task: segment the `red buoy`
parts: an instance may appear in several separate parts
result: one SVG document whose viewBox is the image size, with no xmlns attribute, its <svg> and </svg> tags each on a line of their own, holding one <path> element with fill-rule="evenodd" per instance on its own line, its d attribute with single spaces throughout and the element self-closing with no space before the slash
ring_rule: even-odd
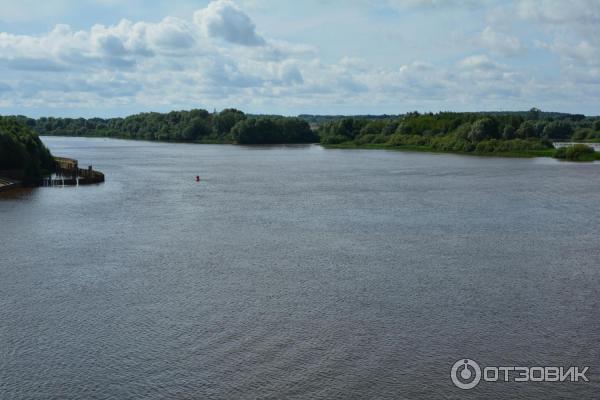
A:
<svg viewBox="0 0 600 400">
<path fill-rule="evenodd" d="M 196 182 L 200 182 L 200 176 L 196 176 Z"/>
</svg>

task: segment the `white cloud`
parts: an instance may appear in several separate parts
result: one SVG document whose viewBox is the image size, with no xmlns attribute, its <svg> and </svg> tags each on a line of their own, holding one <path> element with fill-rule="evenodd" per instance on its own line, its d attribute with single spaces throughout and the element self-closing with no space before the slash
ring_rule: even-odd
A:
<svg viewBox="0 0 600 400">
<path fill-rule="evenodd" d="M 316 50 L 310 46 L 277 40 L 266 40 L 256 34 L 253 21 L 230 1 L 217 0 L 196 13 L 194 22 L 169 16 L 158 22 L 134 22 L 124 19 L 115 25 L 94 25 L 88 30 L 73 30 L 69 25 L 58 25 L 48 33 L 40 35 L 18 35 L 5 32 L 0 33 L 0 71 L 8 84 L 1 84 L 3 93 L 14 87 L 13 105 L 27 107 L 45 104 L 50 107 L 83 107 L 94 104 L 110 107 L 127 103 L 153 107 L 165 104 L 185 103 L 195 105 L 204 104 L 229 106 L 243 98 L 280 93 L 285 87 L 298 88 L 305 84 L 302 64 L 310 61 Z"/>
<path fill-rule="evenodd" d="M 68 0 L 45 1 L 33 0 L 22 0 L 18 1 L 0 0 L 0 20 L 18 22 L 30 21 L 35 17 L 48 18 L 59 12 L 65 11 L 69 7 Z"/>
<path fill-rule="evenodd" d="M 195 13 L 194 18 L 207 37 L 219 38 L 232 43 L 249 46 L 257 46 L 265 44 L 265 40 L 256 33 L 255 26 L 251 19 L 244 13 L 230 0 L 219 0 L 211 2 L 205 9 L 200 10 Z"/>
<path fill-rule="evenodd" d="M 590 64 L 596 64 L 600 65 L 600 44 L 590 42 L 584 39 L 575 43 L 571 42 L 566 42 L 558 38 L 555 42 L 547 47 L 550 49 L 560 55 L 569 63 Z"/>
<path fill-rule="evenodd" d="M 185 51 L 189 51 L 198 45 L 195 34 L 186 21 L 173 18 L 166 18 L 159 23 L 133 22 L 124 20 L 113 26 L 94 25 L 89 31 L 73 31 L 68 25 L 58 25 L 48 34 L 37 36 L 0 33 L 0 61 L 12 68 L 22 70 L 69 70 L 78 71 L 103 69 L 109 66 L 113 68 L 133 68 L 144 58 L 159 55 L 172 55 Z"/>
<path fill-rule="evenodd" d="M 278 74 L 282 83 L 286 84 L 303 84 L 304 80 L 299 68 L 293 61 L 286 61 L 278 66 L 279 69 Z"/>
<path fill-rule="evenodd" d="M 177 18 L 168 17 L 158 24 L 152 24 L 148 26 L 146 35 L 147 34 L 149 42 L 154 44 L 156 47 L 170 50 L 179 49 L 188 49 L 193 48 L 197 41 L 196 34 L 193 27 L 185 21 Z"/>
<path fill-rule="evenodd" d="M 387 4 L 397 7 L 426 7 L 430 8 L 437 7 L 483 7 L 490 3 L 491 3 L 495 0 L 387 0 Z M 367 0 L 373 2 L 377 2 L 374 0 Z"/>
<path fill-rule="evenodd" d="M 475 55 L 467 57 L 460 61 L 459 65 L 463 68 L 471 70 L 484 71 L 494 71 L 503 70 L 506 68 L 492 60 L 486 55 Z"/>
<path fill-rule="evenodd" d="M 487 26 L 481 34 L 480 41 L 482 45 L 494 53 L 507 56 L 515 56 L 521 54 L 525 51 L 525 48 L 517 37 L 502 33 L 496 31 L 489 26 Z"/>
<path fill-rule="evenodd" d="M 536 41 L 538 48 L 549 50 L 558 56 L 561 62 L 560 66 L 563 79 L 572 82 L 598 82 L 597 75 L 597 69 L 600 65 L 600 43 L 597 39 L 600 35 L 600 2 L 595 0 L 540 0 L 536 1 L 528 0 L 522 0 L 517 4 L 518 16 L 530 23 L 537 23 L 546 33 L 548 38 Z"/>
<path fill-rule="evenodd" d="M 543 107 L 550 95 L 560 93 L 561 104 L 580 104 L 581 96 L 587 96 L 587 104 L 600 104 L 600 95 L 588 89 L 600 81 L 600 44 L 587 31 L 595 29 L 589 17 L 573 11 L 568 18 L 552 8 L 561 6 L 558 2 L 547 1 L 552 7 L 545 10 L 526 0 L 516 0 L 503 14 L 520 16 L 503 24 L 485 17 L 486 5 L 499 3 L 493 0 L 475 4 L 471 1 L 390 1 L 394 6 L 429 7 L 427 19 L 448 10 L 436 10 L 440 6 L 470 5 L 482 19 L 461 35 L 465 40 L 444 52 L 429 51 L 426 45 L 436 40 L 446 43 L 438 32 L 428 38 L 411 41 L 409 34 L 401 43 L 366 42 L 374 51 L 340 52 L 332 56 L 330 49 L 310 36 L 281 35 L 288 40 L 261 35 L 245 9 L 228 0 L 216 0 L 187 18 L 165 17 L 154 22 L 122 20 L 113 24 L 92 24 L 84 29 L 75 29 L 67 25 L 57 25 L 44 34 L 0 33 L 0 95 L 3 104 L 26 114 L 29 107 L 95 110 L 133 108 L 137 110 L 202 107 L 209 108 L 237 107 L 253 112 L 401 112 L 413 109 L 437 110 L 441 109 L 528 108 L 534 105 Z M 530 52 L 552 52 L 561 56 L 561 79 L 549 81 L 536 73 L 540 66 L 524 62 L 525 43 L 535 43 L 539 45 Z M 522 29 L 511 30 L 511 24 L 520 22 L 540 33 L 539 37 L 523 38 Z M 432 33 L 431 27 L 417 23 L 404 25 L 415 35 Z M 291 37 L 306 37 L 310 43 L 290 42 Z M 368 20 L 364 25 L 369 27 L 381 20 Z M 273 4 L 261 3 L 266 13 Z M 343 37 L 347 42 L 365 38 Z M 361 8 L 373 0 L 360 0 Z M 116 0 L 95 0 L 113 4 Z"/>
<path fill-rule="evenodd" d="M 523 18 L 536 20 L 548 24 L 565 24 L 573 26 L 579 26 L 596 25 L 600 23 L 600 2 L 593 0 L 521 0 L 518 5 L 518 13 Z"/>
</svg>

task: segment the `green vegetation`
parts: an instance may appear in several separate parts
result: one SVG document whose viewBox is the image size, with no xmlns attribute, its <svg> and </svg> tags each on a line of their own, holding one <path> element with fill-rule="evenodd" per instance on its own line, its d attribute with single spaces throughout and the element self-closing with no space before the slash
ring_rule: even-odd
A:
<svg viewBox="0 0 600 400">
<path fill-rule="evenodd" d="M 243 144 L 266 144 L 289 143 L 311 143 L 319 142 L 319 136 L 311 130 L 308 123 L 298 118 L 272 117 L 260 117 L 256 118 L 251 118 L 238 122 L 232 129 L 231 133 L 236 143 Z"/>
<path fill-rule="evenodd" d="M 310 124 L 311 128 L 315 128 L 315 129 L 324 124 L 330 122 L 346 118 L 346 116 L 342 115 L 322 115 L 302 114 L 297 117 L 306 121 Z M 382 115 L 356 115 L 352 117 L 357 118 L 371 120 L 379 120 L 386 119 L 399 118 L 401 115 L 390 115 L 384 114 Z"/>
<path fill-rule="evenodd" d="M 167 113 L 144 113 L 122 118 L 103 119 L 99 118 L 86 119 L 58 118 L 41 118 L 37 120 L 21 117 L 16 117 L 34 129 L 39 135 L 80 136 L 96 136 L 135 139 L 182 142 L 260 144 L 275 143 L 306 143 L 319 141 L 318 136 L 312 132 L 308 123 L 301 119 L 276 116 L 249 116 L 238 110 L 227 109 L 217 113 L 210 113 L 205 110 L 196 109 L 189 111 L 175 111 Z"/>
<path fill-rule="evenodd" d="M 33 181 L 50 172 L 54 169 L 54 163 L 53 158 L 49 151 L 43 144 L 37 135 L 28 126 L 21 123 L 16 119 L 11 117 L 0 117 L 0 170 L 22 170 L 24 173 L 24 181 Z"/>
<path fill-rule="evenodd" d="M 414 112 L 403 115 L 369 115 L 349 117 L 336 116 L 303 115 L 299 117 L 267 116 L 249 115 L 233 108 L 211 113 L 205 110 L 177 111 L 166 113 L 142 113 L 123 118 L 100 119 L 42 118 L 36 120 L 20 116 L 14 118 L 27 125 L 41 135 L 84 136 L 100 136 L 131 139 L 205 143 L 267 144 L 294 143 L 321 143 L 326 146 L 345 148 L 381 148 L 418 151 L 449 152 L 468 154 L 526 157 L 540 156 L 555 157 L 554 141 L 600 142 L 600 118 L 574 114 L 543 112 L 535 108 L 524 112 L 497 112 L 463 113 L 446 112 L 421 114 Z M 568 155 L 562 150 L 555 155 L 563 159 L 599 157 L 586 154 Z"/>
<path fill-rule="evenodd" d="M 545 114 L 535 108 L 526 113 L 458 113 L 444 112 L 436 114 L 420 114 L 416 112 L 397 117 L 385 119 L 375 119 L 351 117 L 327 122 L 318 127 L 322 144 L 338 147 L 392 148 L 411 150 L 464 153 L 471 154 L 513 156 L 554 156 L 553 141 L 569 141 L 582 132 L 586 132 L 585 139 L 589 139 L 600 135 L 600 120 L 579 115 L 559 114 Z"/>
<path fill-rule="evenodd" d="M 554 156 L 555 158 L 560 159 L 571 161 L 593 161 L 597 159 L 600 159 L 599 154 L 595 152 L 594 148 L 583 144 L 575 144 L 575 145 L 564 147 L 559 148 L 555 151 Z"/>
</svg>

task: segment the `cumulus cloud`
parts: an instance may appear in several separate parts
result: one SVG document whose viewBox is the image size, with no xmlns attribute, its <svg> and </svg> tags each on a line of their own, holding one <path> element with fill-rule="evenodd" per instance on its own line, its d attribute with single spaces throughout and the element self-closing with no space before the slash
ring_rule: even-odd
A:
<svg viewBox="0 0 600 400">
<path fill-rule="evenodd" d="M 291 61 L 287 61 L 279 66 L 279 76 L 281 81 L 285 84 L 303 84 L 304 80 L 299 68 Z"/>
<path fill-rule="evenodd" d="M 563 78 L 569 78 L 581 82 L 585 80 L 592 82 L 597 82 L 597 67 L 600 67 L 600 43 L 596 38 L 600 37 L 600 2 L 593 0 L 571 0 L 567 1 L 553 0 L 521 0 L 517 6 L 517 13 L 519 17 L 531 23 L 536 23 L 550 36 L 544 40 L 537 40 L 538 48 L 546 49 L 558 55 L 561 61 L 561 67 L 563 74 Z"/>
<path fill-rule="evenodd" d="M 428 8 L 428 19 L 448 11 L 441 6 L 470 5 L 470 10 L 483 17 L 464 35 L 466 39 L 451 49 L 414 51 L 415 45 L 408 40 L 392 45 L 376 42 L 371 44 L 377 54 L 360 51 L 330 51 L 320 43 L 290 42 L 260 34 L 249 14 L 231 0 L 215 0 L 188 18 L 165 17 L 154 22 L 122 20 L 108 25 L 96 24 L 80 30 L 60 23 L 45 34 L 0 33 L 0 104 L 27 114 L 27 107 L 86 108 L 92 109 L 129 107 L 141 110 L 201 107 L 210 108 L 238 107 L 253 112 L 401 112 L 413 109 L 508 108 L 543 106 L 544 100 L 559 92 L 562 100 L 572 93 L 585 95 L 591 104 L 598 104 L 600 95 L 587 87 L 600 83 L 600 45 L 588 31 L 594 29 L 593 18 L 575 10 L 561 16 L 561 3 L 543 0 L 550 8 L 544 10 L 529 0 L 515 0 L 504 14 L 518 16 L 530 29 L 539 28 L 540 36 L 530 40 L 511 28 L 511 21 L 501 24 L 494 20 L 483 18 L 489 4 L 499 5 L 500 1 L 390 0 L 388 5 Z M 526 51 L 525 44 L 536 40 L 539 46 L 532 51 L 557 53 L 563 61 L 560 80 L 548 81 L 521 58 Z M 427 27 L 408 25 L 409 29 L 419 30 Z M 361 7 L 373 1 L 361 0 Z M 361 18 L 374 18 L 366 13 Z"/>
<path fill-rule="evenodd" d="M 211 3 L 204 9 L 195 12 L 194 19 L 201 28 L 206 36 L 214 38 L 219 38 L 235 44 L 249 46 L 260 46 L 265 44 L 265 40 L 257 34 L 255 26 L 251 19 L 243 12 L 230 0 L 218 0 Z"/>
<path fill-rule="evenodd" d="M 561 39 L 557 39 L 552 44 L 544 46 L 547 48 L 556 53 L 561 55 L 564 59 L 570 63 L 591 64 L 600 64 L 600 45 L 584 39 L 576 42 L 567 42 Z"/>
<path fill-rule="evenodd" d="M 437 7 L 479 7 L 484 6 L 492 2 L 494 0 L 387 0 L 388 4 L 398 7 L 426 7 L 430 8 Z"/>
<path fill-rule="evenodd" d="M 489 26 L 487 26 L 481 34 L 480 39 L 481 44 L 492 52 L 498 54 L 508 56 L 515 56 L 521 54 L 525 49 L 518 37 L 507 34 L 498 32 Z"/>
<path fill-rule="evenodd" d="M 459 65 L 463 68 L 472 70 L 487 71 L 495 71 L 502 70 L 505 68 L 498 63 L 493 61 L 486 55 L 476 55 L 467 57 L 460 61 Z"/>
<path fill-rule="evenodd" d="M 76 70 L 80 71 L 101 69 L 109 66 L 115 68 L 134 68 L 143 58 L 158 55 L 172 55 L 190 50 L 197 45 L 196 35 L 186 21 L 173 18 L 166 18 L 159 23 L 135 22 L 124 20 L 113 26 L 95 25 L 88 31 L 74 31 L 67 25 L 57 25 L 51 32 L 40 36 L 0 33 L 0 61 L 16 69 L 27 70 Z"/>
<path fill-rule="evenodd" d="M 521 0 L 518 5 L 518 10 L 519 14 L 522 18 L 539 20 L 544 23 L 555 24 L 564 24 L 584 26 L 589 25 L 596 25 L 600 23 L 600 2 L 593 0 Z"/>
<path fill-rule="evenodd" d="M 115 105 L 129 103 L 150 106 L 180 102 L 196 105 L 217 102 L 230 107 L 232 98 L 263 96 L 281 92 L 285 87 L 298 88 L 306 83 L 301 66 L 315 56 L 315 48 L 302 44 L 292 44 L 279 40 L 267 40 L 256 33 L 255 26 L 250 17 L 231 1 L 217 0 L 197 12 L 192 20 L 170 17 L 154 22 L 122 20 L 114 25 L 96 24 L 86 30 L 75 30 L 68 25 L 60 24 L 44 35 L 23 35 L 0 32 L 0 72 L 15 90 L 14 105 L 31 106 L 45 102 L 52 107 L 84 107 L 89 104 Z M 7 92 L 11 87 L 3 84 L 0 91 Z"/>
</svg>

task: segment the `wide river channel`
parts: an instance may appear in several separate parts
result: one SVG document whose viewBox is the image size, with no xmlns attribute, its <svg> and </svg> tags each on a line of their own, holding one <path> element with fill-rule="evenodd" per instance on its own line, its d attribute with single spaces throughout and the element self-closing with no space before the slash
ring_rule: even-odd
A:
<svg viewBox="0 0 600 400">
<path fill-rule="evenodd" d="M 43 137 L 54 155 L 74 158 L 105 173 L 104 185 L 24 189 L 0 194 L 0 399 L 426 399 L 529 399 L 597 398 L 600 393 L 600 163 L 565 163 L 550 159 L 497 158 L 371 150 L 332 150 L 315 145 L 255 147 L 158 143 L 107 139 Z M 472 390 L 458 389 L 449 375 L 454 362 L 467 358 L 476 361 L 483 371 L 488 366 L 588 366 L 587 382 L 481 382 Z"/>
</svg>

